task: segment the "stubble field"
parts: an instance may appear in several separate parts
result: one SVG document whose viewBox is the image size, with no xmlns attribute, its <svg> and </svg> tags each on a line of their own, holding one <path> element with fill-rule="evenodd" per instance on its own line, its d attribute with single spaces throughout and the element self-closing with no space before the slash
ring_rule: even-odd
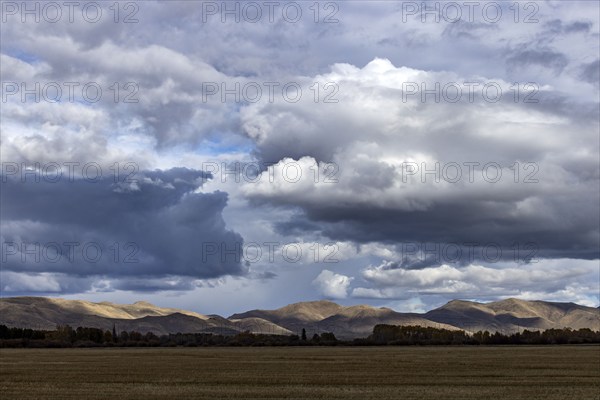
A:
<svg viewBox="0 0 600 400">
<path fill-rule="evenodd" d="M 356 399 L 417 399 L 556 400 L 600 400 L 600 346 L 503 346 L 499 347 L 385 347 L 221 348 L 163 348 L 39 349 L 0 349 L 0 391 L 2 399 Z"/>
</svg>

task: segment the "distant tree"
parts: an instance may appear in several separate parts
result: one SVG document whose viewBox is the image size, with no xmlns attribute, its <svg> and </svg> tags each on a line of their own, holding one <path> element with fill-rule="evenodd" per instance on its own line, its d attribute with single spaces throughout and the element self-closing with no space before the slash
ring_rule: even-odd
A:
<svg viewBox="0 0 600 400">
<path fill-rule="evenodd" d="M 130 331 L 129 334 L 129 340 L 137 342 L 142 341 L 142 334 L 136 331 Z"/>
<path fill-rule="evenodd" d="M 72 327 L 68 325 L 63 325 L 65 326 L 58 325 L 60 326 L 57 326 L 53 336 L 57 340 L 63 342 L 73 342 L 75 339 L 75 332 L 72 328 Z"/>
<path fill-rule="evenodd" d="M 330 332 L 325 332 L 321 334 L 321 340 L 328 342 L 333 342 L 337 341 L 336 337 L 335 337 L 334 333 Z"/>
<path fill-rule="evenodd" d="M 10 338 L 9 329 L 6 325 L 0 325 L 0 339 L 6 339 Z"/>
<path fill-rule="evenodd" d="M 306 331 L 303 327 L 302 331 L 301 338 L 302 341 L 306 341 L 307 339 Z"/>
</svg>

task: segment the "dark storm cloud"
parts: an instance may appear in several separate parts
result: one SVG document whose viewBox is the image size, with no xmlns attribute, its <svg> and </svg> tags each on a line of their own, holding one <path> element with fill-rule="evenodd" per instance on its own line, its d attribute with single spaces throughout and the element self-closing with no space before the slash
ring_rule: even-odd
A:
<svg viewBox="0 0 600 400">
<path fill-rule="evenodd" d="M 240 264 L 241 236 L 227 229 L 221 214 L 227 203 L 227 194 L 222 192 L 206 193 L 193 193 L 209 175 L 199 171 L 182 168 L 166 170 L 145 171 L 135 175 L 135 182 L 123 182 L 126 176 L 119 176 L 117 184 L 113 176 L 101 178 L 94 182 L 79 178 L 72 181 L 64 177 L 59 182 L 35 181 L 30 175 L 25 182 L 12 176 L 3 176 L 2 189 L 2 209 L 3 271 L 38 273 L 50 272 L 82 277 L 96 275 L 112 278 L 132 276 L 149 277 L 187 276 L 193 278 L 212 278 L 230 274 L 235 275 L 244 274 L 245 268 Z M 187 280 L 179 278 L 180 284 L 162 282 L 163 288 L 186 286 Z M 226 245 L 227 257 L 221 257 L 221 252 L 211 244 Z M 156 282 L 147 286 L 159 289 Z M 125 287 L 130 284 L 122 281 L 119 286 Z M 143 287 L 141 283 L 131 284 L 136 287 Z"/>
<path fill-rule="evenodd" d="M 526 262 L 529 257 L 546 258 L 571 258 L 594 259 L 599 258 L 598 245 L 599 232 L 597 223 L 599 216 L 596 206 L 579 198 L 576 193 L 564 203 L 553 204 L 547 214 L 513 217 L 514 206 L 493 201 L 444 203 L 436 205 L 426 211 L 403 211 L 360 207 L 344 207 L 338 204 L 327 207 L 306 207 L 306 218 L 320 224 L 318 231 L 311 228 L 310 232 L 317 232 L 334 240 L 347 240 L 360 243 L 379 242 L 391 244 L 410 243 L 433 250 L 437 244 L 452 249 L 459 246 L 466 255 L 470 248 L 479 248 L 471 258 L 462 258 L 457 261 L 467 264 L 474 261 L 483 261 L 486 255 L 482 255 L 481 248 L 490 245 L 490 258 L 495 258 L 495 248 L 501 249 L 502 259 Z M 279 232 L 286 235 L 307 225 L 301 220 L 296 227 L 293 221 L 275 224 Z M 439 264 L 441 260 L 427 259 L 422 263 L 414 263 L 407 259 L 407 266 L 415 267 Z M 599 189 L 597 183 L 586 195 L 591 195 Z M 515 256 L 515 244 L 523 249 Z"/>
</svg>

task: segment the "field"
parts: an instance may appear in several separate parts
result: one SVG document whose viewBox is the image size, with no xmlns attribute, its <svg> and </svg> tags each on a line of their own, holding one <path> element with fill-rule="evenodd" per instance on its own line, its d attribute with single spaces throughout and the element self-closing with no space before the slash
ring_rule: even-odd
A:
<svg viewBox="0 0 600 400">
<path fill-rule="evenodd" d="M 326 348 L 322 347 L 286 348 L 142 348 L 62 349 L 0 349 L 0 391 L 2 399 L 283 399 L 418 399 L 555 400 L 600 400 L 600 346 L 559 346 L 503 347 L 426 347 Z"/>
</svg>

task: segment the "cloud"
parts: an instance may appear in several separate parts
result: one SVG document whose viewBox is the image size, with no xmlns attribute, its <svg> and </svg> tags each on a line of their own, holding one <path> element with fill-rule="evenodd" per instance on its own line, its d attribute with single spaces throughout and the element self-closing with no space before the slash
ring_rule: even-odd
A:
<svg viewBox="0 0 600 400">
<path fill-rule="evenodd" d="M 377 59 L 361 68 L 345 64 L 334 65 L 330 73 L 314 78 L 318 81 L 334 81 L 340 84 L 339 103 L 319 104 L 310 99 L 291 104 L 259 102 L 242 109 L 243 128 L 256 142 L 262 160 L 281 160 L 268 171 L 264 171 L 259 183 L 246 185 L 244 193 L 256 202 L 300 208 L 305 213 L 277 223 L 282 234 L 301 231 L 318 232 L 334 240 L 360 242 L 403 242 L 494 245 L 507 249 L 517 242 L 521 247 L 533 242 L 538 257 L 597 258 L 599 177 L 596 168 L 598 117 L 594 97 L 580 99 L 581 105 L 566 97 L 557 102 L 551 88 L 539 87 L 540 104 L 517 102 L 510 96 L 497 102 L 487 101 L 479 91 L 472 103 L 466 97 L 455 103 L 423 99 L 420 95 L 407 96 L 406 82 L 422 82 L 431 90 L 438 83 L 493 82 L 506 94 L 511 92 L 510 83 L 481 77 L 461 77 L 451 73 L 422 71 L 393 65 L 389 60 Z M 325 171 L 328 164 L 336 179 L 326 183 L 324 173 L 316 180 L 315 171 Z M 285 179 L 285 172 L 301 170 L 299 179 Z M 269 174 L 274 174 L 276 180 L 268 181 Z"/>
<path fill-rule="evenodd" d="M 222 192 L 200 193 L 194 192 L 209 175 L 201 171 L 180 168 L 171 170 L 140 171 L 134 178 L 127 175 L 103 176 L 92 182 L 83 178 L 69 180 L 66 176 L 54 183 L 40 178 L 38 183 L 32 175 L 25 178 L 2 175 L 2 212 L 3 270 L 38 277 L 40 273 L 67 274 L 72 277 L 135 278 L 121 281 L 115 287 L 136 290 L 160 290 L 168 288 L 190 289 L 189 278 L 201 279 L 244 274 L 247 270 L 241 263 L 242 236 L 226 228 L 221 214 L 227 202 L 227 194 Z M 136 179 L 125 183 L 124 179 Z"/>
<path fill-rule="evenodd" d="M 245 242 L 284 241 L 301 246 L 304 255 L 313 256 L 309 247 L 333 241 L 348 278 L 364 265 L 392 261 L 410 277 L 427 268 L 440 268 L 441 260 L 402 252 L 402 245 L 455 246 L 466 252 L 475 241 L 478 257 L 463 259 L 450 267 L 460 272 L 476 264 L 492 270 L 531 264 L 521 256 L 515 261 L 512 246 L 534 244 L 535 256 L 544 262 L 550 259 L 598 259 L 598 151 L 598 23 L 591 16 L 598 15 L 599 3 L 545 2 L 516 11 L 509 3 L 502 3 L 502 20 L 491 24 L 476 5 L 472 22 L 465 7 L 460 22 L 435 21 L 431 13 L 403 18 L 403 4 L 396 2 L 337 2 L 339 24 L 322 21 L 332 8 L 319 9 L 319 23 L 314 21 L 314 6 L 302 2 L 303 18 L 293 24 L 283 18 L 279 6 L 270 22 L 265 9 L 259 23 L 222 21 L 220 13 L 206 19 L 200 2 L 139 2 L 135 23 L 114 23 L 111 3 L 101 4 L 105 19 L 91 24 L 83 20 L 77 7 L 74 21 L 23 23 L 17 14 L 2 24 L 2 81 L 24 82 L 28 87 L 54 81 L 98 82 L 105 91 L 100 102 L 23 102 L 18 94 L 2 104 L 2 139 L 0 147 L 4 162 L 35 163 L 94 162 L 110 174 L 115 163 L 131 162 L 140 170 L 137 184 L 118 184 L 107 177 L 97 182 L 3 183 L 2 240 L 99 242 L 107 246 L 118 241 L 120 260 L 133 250 L 140 263 L 88 262 L 20 262 L 20 252 L 2 272 L 2 283 L 15 293 L 44 290 L 60 293 L 146 291 L 195 293 L 209 279 L 231 274 L 258 282 L 276 275 L 278 289 L 249 288 L 247 293 L 260 292 L 265 304 L 293 298 L 292 292 L 313 297 L 312 274 L 304 257 L 292 270 L 282 256 L 247 273 L 246 266 L 236 261 L 236 245 Z M 298 82 L 304 95 L 297 103 L 282 101 L 223 101 L 219 95 L 207 97 L 205 82 L 225 83 Z M 204 175 L 168 169 L 175 166 L 201 171 L 208 156 L 213 162 L 253 161 L 276 164 L 263 170 L 260 183 L 223 183 L 217 178 L 201 186 Z M 411 92 L 402 85 L 411 82 L 431 88 L 451 82 L 463 85 L 463 98 L 455 102 Z M 457 183 L 421 175 L 423 163 L 429 169 L 457 163 L 464 168 Z M 110 87 L 115 82 L 136 82 L 138 103 L 115 102 Z M 205 262 L 197 257 L 199 242 L 208 239 L 228 245 L 232 252 L 224 259 L 212 253 Z M 520 292 L 524 296 L 577 298 L 578 283 L 557 291 L 547 286 Z M 382 299 L 411 290 L 365 286 L 353 289 Z M 497 103 L 484 100 L 480 89 L 488 81 L 499 85 L 504 95 Z M 490 244 L 502 247 L 501 263 L 489 264 L 480 252 Z M 501 166 L 502 179 L 492 184 L 484 173 L 484 164 L 492 162 Z M 449 286 L 452 295 L 487 282 L 463 276 L 461 286 Z M 283 172 L 294 162 L 301 167 L 301 179 L 282 179 Z M 473 103 L 467 97 L 466 82 L 480 83 Z M 464 163 L 478 162 L 472 183 Z M 421 168 L 418 174 L 406 174 L 406 163 Z M 337 103 L 324 102 L 329 94 Z M 532 95 L 538 103 L 525 102 Z M 139 248 L 126 247 L 133 240 Z"/>
<path fill-rule="evenodd" d="M 406 299 L 416 295 L 423 296 L 433 296 L 440 295 L 446 298 L 499 298 L 517 296 L 533 300 L 532 293 L 545 293 L 544 298 L 551 297 L 558 300 L 564 300 L 570 298 L 566 294 L 577 288 L 582 299 L 597 301 L 598 280 L 597 262 L 565 259 L 547 260 L 515 267 L 509 263 L 502 263 L 495 265 L 483 265 L 473 264 L 463 267 L 445 264 L 419 269 L 407 269 L 400 266 L 395 262 L 384 262 L 377 266 L 369 266 L 363 270 L 362 277 L 372 287 L 355 287 L 352 292 L 353 297 L 388 299 Z"/>
<path fill-rule="evenodd" d="M 313 280 L 313 285 L 316 286 L 323 296 L 335 299 L 341 299 L 346 298 L 352 278 L 344 275 L 334 273 L 334 272 L 325 269 Z"/>
<path fill-rule="evenodd" d="M 581 73 L 581 78 L 588 82 L 592 83 L 598 86 L 600 79 L 600 60 L 597 60 L 590 63 L 583 65 Z"/>
<path fill-rule="evenodd" d="M 568 59 L 564 54 L 548 49 L 519 49 L 512 52 L 512 54 L 508 57 L 507 62 L 510 68 L 518 68 L 520 67 L 534 65 L 553 70 L 556 75 L 560 74 L 568 64 Z"/>
</svg>

